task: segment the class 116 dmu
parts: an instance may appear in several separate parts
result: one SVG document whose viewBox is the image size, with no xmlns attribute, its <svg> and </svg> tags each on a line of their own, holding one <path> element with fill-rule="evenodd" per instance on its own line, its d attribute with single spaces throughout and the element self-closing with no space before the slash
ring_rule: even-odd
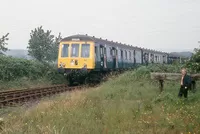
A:
<svg viewBox="0 0 200 134">
<path fill-rule="evenodd" d="M 97 82 L 101 80 L 104 75 L 112 71 L 117 71 L 126 70 L 131 68 L 135 68 L 137 66 L 141 64 L 146 64 L 150 63 L 155 64 L 161 63 L 160 64 L 168 63 L 168 53 L 147 49 L 133 46 L 124 44 L 117 42 L 109 41 L 106 39 L 97 38 L 93 36 L 83 35 L 74 35 L 62 39 L 59 46 L 58 63 L 58 71 L 65 75 L 70 85 L 76 82 L 81 83 Z"/>
</svg>

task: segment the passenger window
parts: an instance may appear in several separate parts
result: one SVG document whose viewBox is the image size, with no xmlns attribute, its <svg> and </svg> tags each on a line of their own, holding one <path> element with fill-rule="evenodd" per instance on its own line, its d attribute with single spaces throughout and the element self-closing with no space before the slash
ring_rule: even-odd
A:
<svg viewBox="0 0 200 134">
<path fill-rule="evenodd" d="M 107 54 L 106 50 L 106 47 L 104 47 L 104 54 L 107 55 L 106 52 Z"/>
<path fill-rule="evenodd" d="M 125 49 L 125 58 L 127 61 L 127 51 Z"/>
<path fill-rule="evenodd" d="M 82 44 L 82 48 L 81 48 L 81 57 L 87 58 L 90 57 L 90 44 Z M 96 47 L 95 48 L 96 48 Z M 96 50 L 95 50 L 96 51 Z M 96 52 L 95 53 L 96 53 Z"/>
<path fill-rule="evenodd" d="M 123 55 L 123 50 L 121 50 L 121 57 L 122 61 L 124 56 Z"/>
<path fill-rule="evenodd" d="M 79 55 L 79 44 L 72 44 L 71 53 L 71 57 L 78 57 Z"/>
<path fill-rule="evenodd" d="M 110 56 L 112 56 L 112 48 L 110 48 Z"/>
<path fill-rule="evenodd" d="M 63 44 L 62 47 L 61 57 L 68 57 L 68 52 L 69 44 Z"/>
<path fill-rule="evenodd" d="M 117 56 L 115 54 L 115 50 L 113 48 L 112 51 L 112 55 L 115 56 Z"/>
<path fill-rule="evenodd" d="M 103 47 L 100 47 L 100 54 L 103 55 Z"/>
</svg>

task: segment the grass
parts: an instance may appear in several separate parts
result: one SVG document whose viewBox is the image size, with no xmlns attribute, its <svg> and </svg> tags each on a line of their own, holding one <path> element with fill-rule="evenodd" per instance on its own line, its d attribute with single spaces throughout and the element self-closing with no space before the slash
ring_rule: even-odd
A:
<svg viewBox="0 0 200 134">
<path fill-rule="evenodd" d="M 52 82 L 45 78 L 41 78 L 36 80 L 32 80 L 25 77 L 24 78 L 20 78 L 13 81 L 0 81 L 0 91 L 7 90 L 12 90 L 19 89 L 28 88 L 43 87 L 47 86 L 52 85 Z"/>
<path fill-rule="evenodd" d="M 7 114 L 1 115 L 4 120 L 2 126 L 2 133 L 21 134 L 21 133 L 34 134 L 64 134 L 71 133 L 80 134 L 117 133 L 129 133 L 134 134 L 147 133 L 152 134 L 156 133 L 160 134 L 165 133 L 169 134 L 176 133 L 200 133 L 200 99 L 199 101 L 200 94 L 199 92 L 193 93 L 190 92 L 187 100 L 177 98 L 179 83 L 175 82 L 165 82 L 165 91 L 160 94 L 157 83 L 150 81 L 148 74 L 138 77 L 138 74 L 134 72 L 127 72 L 113 80 L 111 79 L 97 88 L 71 92 L 60 95 L 50 99 L 45 99 L 40 103 L 28 108 L 24 108 L 24 107 L 7 110 Z"/>
</svg>

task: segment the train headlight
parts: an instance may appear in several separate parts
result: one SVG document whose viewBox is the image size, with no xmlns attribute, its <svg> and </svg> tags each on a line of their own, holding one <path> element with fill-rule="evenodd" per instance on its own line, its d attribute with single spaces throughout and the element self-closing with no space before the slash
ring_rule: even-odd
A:
<svg viewBox="0 0 200 134">
<path fill-rule="evenodd" d="M 73 65 L 74 65 L 75 61 L 73 60 L 71 60 L 70 64 Z"/>
<path fill-rule="evenodd" d="M 87 64 L 85 62 L 83 66 L 85 68 L 87 68 Z"/>
<path fill-rule="evenodd" d="M 63 68 L 65 67 L 65 64 L 61 62 L 59 65 L 62 69 Z"/>
</svg>

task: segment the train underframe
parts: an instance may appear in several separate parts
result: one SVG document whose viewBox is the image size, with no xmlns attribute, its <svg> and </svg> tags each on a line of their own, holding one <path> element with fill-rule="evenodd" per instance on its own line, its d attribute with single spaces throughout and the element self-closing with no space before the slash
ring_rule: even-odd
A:
<svg viewBox="0 0 200 134">
<path fill-rule="evenodd" d="M 58 72 L 62 72 L 65 76 L 67 80 L 69 86 L 84 84 L 90 84 L 88 85 L 95 84 L 93 85 L 98 84 L 103 80 L 104 80 L 110 76 L 111 74 L 115 74 L 115 75 L 120 73 L 124 71 L 125 70 L 94 70 L 78 69 L 65 69 L 61 71 Z"/>
</svg>

